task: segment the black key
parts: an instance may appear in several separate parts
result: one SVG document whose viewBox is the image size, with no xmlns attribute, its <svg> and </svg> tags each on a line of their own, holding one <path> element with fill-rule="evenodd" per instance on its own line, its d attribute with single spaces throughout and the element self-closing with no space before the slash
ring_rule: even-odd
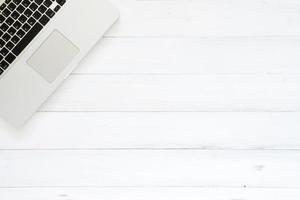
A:
<svg viewBox="0 0 300 200">
<path fill-rule="evenodd" d="M 16 21 L 13 25 L 13 26 L 15 29 L 19 29 L 20 28 L 22 24 L 20 22 Z"/>
<path fill-rule="evenodd" d="M 7 4 L 11 2 L 11 0 L 5 0 L 5 4 L 6 2 Z"/>
<path fill-rule="evenodd" d="M 30 1 L 28 0 L 23 0 L 22 3 L 23 6 L 28 7 L 30 5 Z"/>
<path fill-rule="evenodd" d="M 12 23 L 15 21 L 10 17 L 9 18 L 8 17 L 6 21 L 5 21 L 9 26 L 13 24 Z"/>
<path fill-rule="evenodd" d="M 27 17 L 25 15 L 21 15 L 18 20 L 22 23 L 23 23 L 27 21 Z"/>
<path fill-rule="evenodd" d="M 43 17 L 42 15 L 42 17 L 39 21 L 41 24 L 45 26 L 49 21 L 50 19 L 44 15 Z"/>
<path fill-rule="evenodd" d="M 17 6 L 13 3 L 11 3 L 6 7 L 10 10 L 13 11 L 16 7 Z"/>
<path fill-rule="evenodd" d="M 29 9 L 27 9 L 24 13 L 26 17 L 30 17 L 31 16 L 33 12 Z"/>
<path fill-rule="evenodd" d="M 59 11 L 61 7 L 58 5 L 54 8 L 55 13 L 56 12 L 58 12 Z"/>
<path fill-rule="evenodd" d="M 43 5 L 42 5 L 37 9 L 42 13 L 43 13 L 48 9 Z"/>
<path fill-rule="evenodd" d="M 8 32 L 12 37 L 16 32 L 16 28 L 15 30 L 12 26 L 8 31 Z"/>
<path fill-rule="evenodd" d="M 26 33 L 22 30 L 20 30 L 17 32 L 17 36 L 20 38 L 22 38 L 25 34 Z"/>
<path fill-rule="evenodd" d="M 5 44 L 5 40 L 4 42 L 1 38 L 0 41 L 0 48 L 2 48 Z"/>
<path fill-rule="evenodd" d="M 0 53 L 2 56 L 6 56 L 9 52 L 8 49 L 6 49 L 5 47 L 1 49 Z"/>
<path fill-rule="evenodd" d="M 35 0 L 35 3 L 39 5 L 42 4 L 43 0 Z"/>
<path fill-rule="evenodd" d="M 5 60 L 9 63 L 11 64 L 16 58 L 12 53 L 10 53 L 6 56 Z"/>
<path fill-rule="evenodd" d="M 4 70 L 6 70 L 9 66 L 9 64 L 5 61 L 1 61 L 0 63 L 0 67 Z"/>
<path fill-rule="evenodd" d="M 57 3 L 62 6 L 66 3 L 66 0 L 56 0 Z"/>
<path fill-rule="evenodd" d="M 7 42 L 8 41 L 10 40 L 11 36 L 7 33 L 5 33 L 2 37 L 3 40 Z"/>
<path fill-rule="evenodd" d="M 19 4 L 21 3 L 21 0 L 13 0 L 14 3 L 18 5 Z"/>
<path fill-rule="evenodd" d="M 38 7 L 39 6 L 35 3 L 33 3 L 28 7 L 33 11 L 35 11 Z"/>
<path fill-rule="evenodd" d="M 29 25 L 33 26 L 35 24 L 36 20 L 32 17 L 30 17 L 27 22 L 28 22 Z"/>
<path fill-rule="evenodd" d="M 29 31 L 30 27 L 30 25 L 26 23 L 26 24 L 23 25 L 22 28 L 25 32 Z"/>
<path fill-rule="evenodd" d="M 16 11 L 14 11 L 11 15 L 12 18 L 16 19 L 21 15 Z"/>
<path fill-rule="evenodd" d="M 6 17 L 7 17 L 11 14 L 11 10 L 10 12 L 6 7 L 6 9 L 2 11 L 2 14 Z"/>
<path fill-rule="evenodd" d="M 51 0 L 45 0 L 44 5 L 47 7 L 51 7 L 49 6 L 53 3 L 52 2 Z"/>
<path fill-rule="evenodd" d="M 3 74 L 4 71 L 0 68 L 0 75 Z"/>
<path fill-rule="evenodd" d="M 33 16 L 37 21 L 41 16 L 42 14 L 38 11 L 36 11 L 33 15 Z"/>
<path fill-rule="evenodd" d="M 55 12 L 54 12 L 50 9 L 48 9 L 46 13 L 46 15 L 50 18 L 52 18 L 55 14 Z"/>
<path fill-rule="evenodd" d="M 10 40 L 15 44 L 16 44 L 21 40 L 16 36 L 15 36 Z"/>
<path fill-rule="evenodd" d="M 0 38 L 2 36 L 4 32 L 0 30 Z"/>
<path fill-rule="evenodd" d="M 2 5 L 1 3 L 0 10 L 0 11 L 4 9 L 6 6 L 7 5 L 3 3 Z"/>
<path fill-rule="evenodd" d="M 21 5 L 19 5 L 16 10 L 20 13 L 22 13 L 25 9 L 25 7 Z"/>
<path fill-rule="evenodd" d="M 8 42 L 6 45 L 6 46 L 10 51 L 14 46 L 14 44 L 12 42 Z"/>
<path fill-rule="evenodd" d="M 4 23 L 0 26 L 0 31 L 1 29 L 4 33 L 9 27 L 6 23 Z"/>
<path fill-rule="evenodd" d="M 3 23 L 5 21 L 5 17 L 2 15 L 0 15 L 0 23 Z"/>
<path fill-rule="evenodd" d="M 32 28 L 25 36 L 17 45 L 12 51 L 16 56 L 20 55 L 20 54 L 28 45 L 42 29 L 44 27 L 38 23 L 36 23 Z"/>
</svg>

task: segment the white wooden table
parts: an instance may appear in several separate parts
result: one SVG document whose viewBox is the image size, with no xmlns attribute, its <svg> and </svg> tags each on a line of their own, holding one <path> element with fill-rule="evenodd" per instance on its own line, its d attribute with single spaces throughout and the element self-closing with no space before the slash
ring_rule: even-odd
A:
<svg viewBox="0 0 300 200">
<path fill-rule="evenodd" d="M 22 130 L 14 130 L 0 121 L 0 200 L 124 200 L 154 200 L 158 199 L 191 200 L 300 200 L 300 5 L 299 0 L 112 0 L 121 11 L 121 19 L 97 46 L 65 83 Z"/>
</svg>

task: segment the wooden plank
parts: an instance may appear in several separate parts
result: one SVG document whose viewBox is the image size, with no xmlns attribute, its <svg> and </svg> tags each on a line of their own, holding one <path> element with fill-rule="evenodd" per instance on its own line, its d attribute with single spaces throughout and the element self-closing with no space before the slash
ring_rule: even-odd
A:
<svg viewBox="0 0 300 200">
<path fill-rule="evenodd" d="M 228 112 L 222 113 L 198 113 L 194 112 L 190 113 L 144 113 L 140 112 L 136 113 L 98 113 L 94 112 L 88 113 L 78 113 L 38 113 L 25 127 L 20 130 L 13 129 L 4 123 L 0 123 L 1 130 L 0 135 L 0 149 L 115 149 L 119 148 L 124 149 L 153 149 L 176 148 L 219 149 L 300 149 L 300 125 L 299 121 L 300 117 L 300 113 L 232 113 Z"/>
<path fill-rule="evenodd" d="M 62 87 L 48 102 L 41 110 L 44 111 L 300 111 L 300 76 L 296 75 L 289 75 L 285 76 L 277 75 L 185 75 L 178 76 L 166 75 L 155 76 L 139 75 L 126 76 L 116 75 L 106 76 L 104 75 L 83 76 L 73 76 Z"/>
<path fill-rule="evenodd" d="M 210 200 L 242 200 L 263 200 L 267 199 L 278 200 L 286 199 L 291 200 L 298 200 L 300 196 L 300 192 L 299 189 L 266 189 L 256 188 L 250 189 L 228 188 L 132 188 L 128 188 L 49 188 L 28 188 L 22 189 L 18 188 L 0 189 L 0 194 L 1 200 L 14 200 L 18 199 L 27 200 L 66 200 L 70 199 L 75 200 L 93 200 L 101 198 L 107 200 L 125 199 L 138 200 L 169 199 L 178 200 L 197 200 L 201 199 Z"/>
<path fill-rule="evenodd" d="M 188 187 L 275 187 L 286 187 L 300 188 L 300 151 L 225 151 L 203 151 L 193 150 L 185 151 L 179 150 L 167 151 L 163 150 L 151 151 L 146 150 L 136 151 L 120 151 L 116 150 L 110 151 L 36 151 L 1 151 L 0 156 L 0 187 L 87 187 L 91 186 L 95 187 L 116 186 L 150 187 L 166 186 L 179 187 L 183 186 Z"/>
<path fill-rule="evenodd" d="M 215 0 L 181 0 L 175 1 L 155 0 L 112 0 L 120 10 L 121 16 L 119 23 L 106 35 L 112 37 L 137 36 L 223 36 L 260 35 L 299 35 L 300 31 L 299 25 L 300 21 L 299 10 L 300 6 L 298 0 L 246 0 L 242 1 L 238 0 L 229 0 L 225 1 Z"/>
<path fill-rule="evenodd" d="M 207 74 L 243 74 L 247 73 L 254 74 L 270 74 L 279 73 L 283 74 L 294 73 L 299 73 L 300 58 L 300 37 L 240 37 L 218 38 L 215 37 L 211 38 L 104 38 L 102 42 L 94 48 L 94 49 L 74 73 L 79 74 L 85 73 L 132 74 L 184 74 L 188 73 Z"/>
</svg>

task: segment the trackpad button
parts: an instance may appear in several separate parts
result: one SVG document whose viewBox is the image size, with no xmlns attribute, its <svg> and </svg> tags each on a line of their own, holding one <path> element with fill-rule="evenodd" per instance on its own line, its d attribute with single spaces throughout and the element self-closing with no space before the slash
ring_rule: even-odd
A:
<svg viewBox="0 0 300 200">
<path fill-rule="evenodd" d="M 42 44 L 33 54 L 28 60 L 27 63 L 38 73 L 46 80 L 51 83 L 56 79 L 65 68 L 79 52 L 79 49 L 61 33 L 57 30 L 54 30 L 46 40 Z"/>
</svg>

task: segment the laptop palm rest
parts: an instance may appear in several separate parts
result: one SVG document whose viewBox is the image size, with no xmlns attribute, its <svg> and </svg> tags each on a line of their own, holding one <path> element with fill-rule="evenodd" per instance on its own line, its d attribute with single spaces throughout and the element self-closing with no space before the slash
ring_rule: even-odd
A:
<svg viewBox="0 0 300 200">
<path fill-rule="evenodd" d="M 52 83 L 68 65 L 72 60 L 79 52 L 79 48 L 77 47 L 62 34 L 58 30 L 54 30 L 49 36 L 33 54 L 27 61 L 28 65 L 31 67 L 47 81 L 50 83 Z"/>
</svg>

